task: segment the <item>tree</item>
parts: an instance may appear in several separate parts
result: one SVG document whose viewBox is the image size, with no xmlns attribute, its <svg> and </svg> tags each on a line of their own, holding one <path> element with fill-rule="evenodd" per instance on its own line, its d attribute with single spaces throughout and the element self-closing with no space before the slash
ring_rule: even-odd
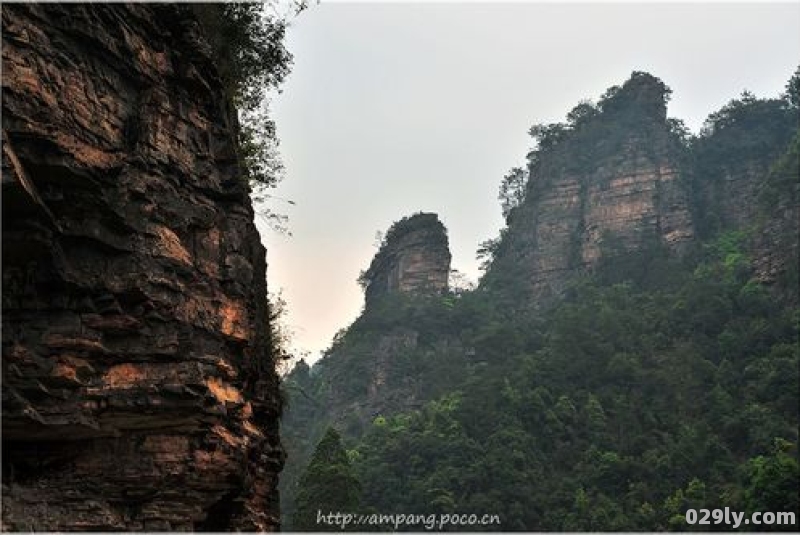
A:
<svg viewBox="0 0 800 535">
<path fill-rule="evenodd" d="M 296 506 L 292 521 L 292 529 L 299 531 L 341 531 L 340 526 L 317 523 L 317 514 L 326 515 L 339 512 L 345 514 L 353 513 L 360 501 L 360 484 L 354 474 L 347 453 L 343 447 L 339 433 L 330 426 L 318 444 L 309 464 L 300 480 L 296 500 Z"/>
<path fill-rule="evenodd" d="M 292 56 L 283 44 L 287 23 L 287 19 L 267 14 L 267 3 L 250 3 L 225 2 L 192 5 L 192 9 L 202 28 L 229 99 L 240 115 L 240 146 L 245 169 L 251 182 L 271 186 L 277 181 L 276 175 L 275 126 L 269 115 L 266 98 L 268 92 L 278 87 L 290 71 Z"/>
<path fill-rule="evenodd" d="M 328 422 L 362 417 L 364 425 L 343 431 L 356 449 L 352 467 L 363 487 L 359 511 L 414 512 L 486 511 L 500 515 L 503 530 L 630 530 L 703 529 L 686 523 L 686 511 L 723 503 L 738 511 L 797 511 L 797 467 L 798 375 L 796 276 L 786 298 L 754 277 L 756 223 L 744 229 L 723 219 L 713 237 L 704 235 L 680 258 L 669 251 L 657 232 L 639 230 L 640 246 L 632 250 L 622 234 L 601 233 L 601 261 L 593 270 L 575 269 L 561 299 L 535 300 L 527 290 L 531 275 L 525 264 L 539 260 L 529 247 L 538 236 L 516 224 L 501 230 L 499 237 L 482 243 L 478 253 L 487 272 L 476 291 L 424 301 L 391 299 L 367 311 L 339 336 L 328 356 L 314 368 L 321 401 L 317 420 L 301 420 L 293 429 L 324 429 Z M 601 99 L 597 117 L 589 106 L 579 105 L 564 124 L 534 130 L 546 140 L 534 150 L 530 167 L 532 196 L 547 189 L 550 176 L 584 177 L 583 186 L 602 185 L 601 164 L 649 154 L 647 144 L 690 139 L 678 121 L 668 123 L 670 137 L 659 122 L 669 90 L 653 78 L 639 73 Z M 796 199 L 798 139 L 787 150 L 784 140 L 798 128 L 785 100 L 759 100 L 747 93 L 712 118 L 709 131 L 675 152 L 686 169 L 706 181 L 756 167 L 735 158 L 745 151 L 767 163 L 780 156 L 771 173 L 756 174 L 775 200 L 762 219 L 775 221 Z M 386 379 L 379 392 L 368 391 L 378 356 L 385 356 Z M 796 229 L 786 217 L 786 252 L 796 241 Z M 510 219 L 537 218 L 535 213 L 511 212 Z M 410 339 L 406 333 L 415 333 L 413 345 L 392 341 Z M 706 166 L 699 168 L 693 159 L 698 154 Z M 630 134 L 642 131 L 637 142 Z"/>
<path fill-rule="evenodd" d="M 526 188 L 528 180 L 528 170 L 518 167 L 514 167 L 505 175 L 500 185 L 498 198 L 501 202 L 503 216 L 507 218 L 512 210 L 518 206 L 524 201 Z"/>
<path fill-rule="evenodd" d="M 458 296 L 470 291 L 474 290 L 476 286 L 474 282 L 470 280 L 465 274 L 455 269 L 451 269 L 449 276 L 448 285 L 452 293 Z"/>
<path fill-rule="evenodd" d="M 566 116 L 569 124 L 574 128 L 580 126 L 598 115 L 599 111 L 590 100 L 582 100 Z"/>
<path fill-rule="evenodd" d="M 230 103 L 237 111 L 239 124 L 237 133 L 239 150 L 238 159 L 244 176 L 253 189 L 257 201 L 271 198 L 265 191 L 276 186 L 283 174 L 283 167 L 278 150 L 277 128 L 270 114 L 268 94 L 278 88 L 290 71 L 293 57 L 283 44 L 290 14 L 279 15 L 275 9 L 277 2 L 229 2 L 192 4 L 191 8 L 203 31 Z M 268 210 L 261 214 L 275 230 L 285 231 L 286 216 Z M 295 16 L 306 8 L 305 0 L 298 0 L 289 5 Z"/>
<path fill-rule="evenodd" d="M 784 98 L 795 110 L 800 109 L 800 68 L 799 66 L 788 82 L 785 90 Z"/>
<path fill-rule="evenodd" d="M 492 263 L 498 255 L 498 253 L 505 240 L 507 240 L 507 228 L 503 228 L 498 236 L 480 243 L 476 253 L 476 258 L 481 261 L 480 269 L 487 273 Z"/>
<path fill-rule="evenodd" d="M 536 124 L 531 127 L 528 134 L 533 138 L 536 143 L 536 148 L 535 152 L 541 153 L 549 150 L 568 137 L 569 127 L 563 123 L 554 123 L 550 124 Z"/>
<path fill-rule="evenodd" d="M 749 511 L 785 511 L 798 513 L 798 498 L 797 491 L 800 480 L 800 470 L 796 456 L 796 448 L 794 444 L 780 438 L 776 438 L 770 455 L 756 457 L 749 460 L 746 466 L 747 476 L 745 491 L 746 504 Z"/>
</svg>

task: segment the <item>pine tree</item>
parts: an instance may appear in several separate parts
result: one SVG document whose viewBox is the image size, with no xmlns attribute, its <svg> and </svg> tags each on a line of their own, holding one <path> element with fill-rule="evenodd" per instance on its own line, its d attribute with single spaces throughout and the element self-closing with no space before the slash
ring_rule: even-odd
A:
<svg viewBox="0 0 800 535">
<path fill-rule="evenodd" d="M 343 447 L 339 433 L 334 428 L 329 428 L 318 444 L 310 462 L 299 482 L 295 510 L 292 520 L 292 529 L 298 531 L 341 531 L 341 526 L 316 522 L 319 514 L 324 515 L 340 513 L 349 514 L 354 512 L 360 501 L 360 485 L 354 474 L 346 452 Z"/>
</svg>

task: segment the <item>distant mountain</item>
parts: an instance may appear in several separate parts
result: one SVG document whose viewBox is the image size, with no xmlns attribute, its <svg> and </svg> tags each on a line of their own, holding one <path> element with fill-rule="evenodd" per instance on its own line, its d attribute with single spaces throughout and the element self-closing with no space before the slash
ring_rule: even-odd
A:
<svg viewBox="0 0 800 535">
<path fill-rule="evenodd" d="M 462 512 L 500 514 L 501 526 L 469 526 L 469 530 L 652 530 L 690 528 L 683 516 L 686 509 L 725 506 L 744 511 L 798 511 L 798 231 L 799 203 L 797 74 L 781 98 L 758 99 L 746 93 L 709 117 L 700 135 L 691 136 L 678 120 L 666 118 L 670 88 L 651 74 L 636 72 L 623 85 L 612 87 L 595 103 L 581 102 L 562 123 L 533 126 L 534 146 L 525 169 L 512 170 L 500 188 L 508 227 L 480 247 L 487 270 L 477 290 L 457 292 L 446 285 L 450 258 L 445 230 L 434 214 L 418 214 L 394 224 L 363 279 L 367 300 L 362 316 L 336 337 L 323 359 L 311 368 L 301 362 L 284 383 L 290 401 L 281 428 L 288 455 L 282 482 L 284 523 L 291 530 L 298 482 L 318 441 L 331 425 L 341 433 L 362 492 L 360 510 L 388 513 Z"/>
</svg>

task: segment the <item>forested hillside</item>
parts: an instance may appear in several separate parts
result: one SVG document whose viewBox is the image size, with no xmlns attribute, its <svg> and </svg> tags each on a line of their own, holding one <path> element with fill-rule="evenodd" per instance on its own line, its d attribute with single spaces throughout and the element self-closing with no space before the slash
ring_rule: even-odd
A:
<svg viewBox="0 0 800 535">
<path fill-rule="evenodd" d="M 508 226 L 480 247 L 487 271 L 476 290 L 390 291 L 370 301 L 358 319 L 338 335 L 324 358 L 312 368 L 301 362 L 284 383 L 289 399 L 281 433 L 289 455 L 282 482 L 284 525 L 289 529 L 340 529 L 315 523 L 317 511 L 498 514 L 502 530 L 652 530 L 702 528 L 685 523 L 686 509 L 725 507 L 738 511 L 791 511 L 798 515 L 799 348 L 798 268 L 799 70 L 778 98 L 761 99 L 746 93 L 710 116 L 699 135 L 691 135 L 678 120 L 666 118 L 670 88 L 648 73 L 635 73 L 622 86 L 612 88 L 595 103 L 582 102 L 560 123 L 532 127 L 534 146 L 525 169 L 514 169 L 502 180 L 500 196 Z M 329 502 L 332 495 L 348 497 L 341 503 Z"/>
</svg>

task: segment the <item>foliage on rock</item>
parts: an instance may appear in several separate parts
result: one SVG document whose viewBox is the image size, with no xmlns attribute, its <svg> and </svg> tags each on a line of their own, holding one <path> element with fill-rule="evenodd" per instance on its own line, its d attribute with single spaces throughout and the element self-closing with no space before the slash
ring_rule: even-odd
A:
<svg viewBox="0 0 800 535">
<path fill-rule="evenodd" d="M 687 528 L 685 510 L 725 506 L 748 512 L 769 510 L 799 513 L 797 454 L 800 392 L 796 260 L 798 203 L 797 108 L 790 97 L 759 99 L 746 95 L 710 116 L 704 131 L 693 137 L 679 121 L 665 117 L 669 88 L 650 74 L 635 73 L 628 82 L 603 94 L 597 105 L 582 101 L 561 124 L 534 126 L 535 147 L 524 171 L 513 170 L 502 181 L 500 195 L 508 226 L 481 247 L 487 273 L 477 290 L 434 296 L 390 295 L 342 331 L 322 361 L 289 377 L 307 396 L 296 395 L 287 419 L 301 460 L 326 425 L 336 424 L 352 454 L 353 468 L 363 490 L 360 511 L 439 513 L 470 512 L 500 514 L 503 530 L 582 531 L 674 530 Z M 560 269 L 557 295 L 531 292 L 538 280 L 549 276 Z M 561 264 L 540 263 L 557 256 Z"/>
</svg>

